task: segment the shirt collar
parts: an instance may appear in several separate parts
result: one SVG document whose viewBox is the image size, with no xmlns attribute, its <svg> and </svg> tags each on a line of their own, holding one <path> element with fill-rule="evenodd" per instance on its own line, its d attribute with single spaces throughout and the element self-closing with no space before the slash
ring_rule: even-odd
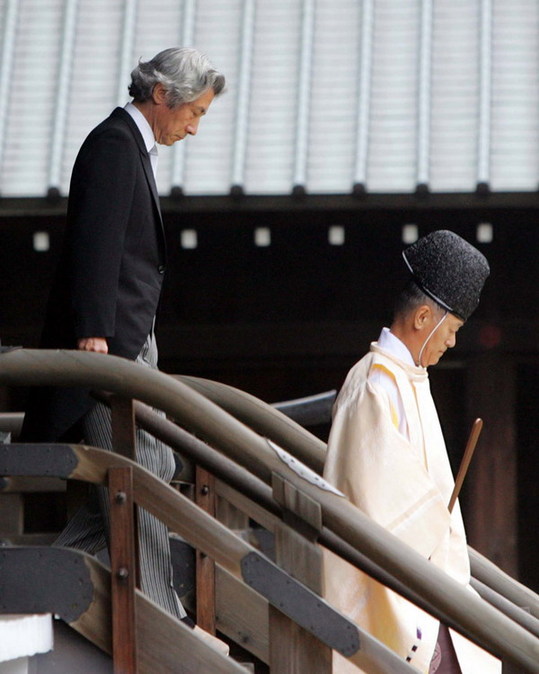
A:
<svg viewBox="0 0 539 674">
<path fill-rule="evenodd" d="M 132 102 L 128 102 L 124 107 L 125 111 L 133 118 L 143 138 L 146 148 L 149 153 L 156 147 L 155 137 L 152 129 L 149 123 L 145 117 L 140 111 Z"/>
<path fill-rule="evenodd" d="M 409 350 L 403 342 L 391 332 L 389 328 L 384 327 L 381 332 L 377 343 L 380 348 L 390 353 L 395 357 L 407 364 L 415 366 L 413 358 Z"/>
</svg>

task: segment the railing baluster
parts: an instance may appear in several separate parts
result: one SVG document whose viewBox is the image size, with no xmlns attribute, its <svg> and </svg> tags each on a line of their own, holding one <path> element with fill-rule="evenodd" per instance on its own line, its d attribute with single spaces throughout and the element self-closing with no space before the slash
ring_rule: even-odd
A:
<svg viewBox="0 0 539 674">
<path fill-rule="evenodd" d="M 111 467 L 108 471 L 108 479 L 110 510 L 110 541 L 113 649 L 114 674 L 137 674 L 137 654 L 135 596 L 136 563 L 135 550 L 135 532 L 132 471 L 132 467 Z"/>
<path fill-rule="evenodd" d="M 109 399 L 111 410 L 111 418 L 112 440 L 113 451 L 131 460 L 136 462 L 136 440 L 134 400 L 117 395 L 111 395 Z M 138 562 L 139 554 L 138 521 L 137 509 L 135 505 L 133 509 L 133 514 L 134 526 L 133 535 L 135 555 L 135 582 L 137 587 L 140 587 L 140 571 Z"/>
<path fill-rule="evenodd" d="M 215 571 L 215 561 L 198 549 L 196 555 L 196 607 L 197 625 L 212 634 L 216 632 Z M 197 465 L 196 474 L 195 503 L 210 515 L 215 516 L 215 479 L 213 475 Z"/>
</svg>

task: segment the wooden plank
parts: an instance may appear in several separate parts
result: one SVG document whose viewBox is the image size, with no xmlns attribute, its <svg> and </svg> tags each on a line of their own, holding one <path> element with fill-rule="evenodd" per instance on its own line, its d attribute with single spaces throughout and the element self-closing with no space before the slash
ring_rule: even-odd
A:
<svg viewBox="0 0 539 674">
<path fill-rule="evenodd" d="M 217 629 L 265 663 L 269 662 L 268 642 L 269 618 L 267 600 L 218 565 L 216 565 L 216 603 Z"/>
<path fill-rule="evenodd" d="M 15 546 L 33 546 L 52 545 L 58 536 L 57 532 L 52 532 L 50 533 L 33 533 L 11 534 L 2 537 L 2 540 L 7 544 Z"/>
<path fill-rule="evenodd" d="M 321 505 L 278 474 L 274 473 L 272 481 L 275 499 L 283 505 L 285 520 L 298 524 L 300 530 L 307 533 L 307 537 L 284 522 L 277 523 L 275 530 L 275 542 L 276 560 L 278 565 L 315 592 L 321 595 L 323 590 L 322 571 L 322 550 L 316 543 L 316 530 L 322 529 Z M 272 673 L 301 674 L 332 674 L 332 649 L 297 624 L 271 605 L 269 611 L 269 643 L 270 665 Z"/>
<path fill-rule="evenodd" d="M 112 442 L 113 448 L 115 452 L 136 462 L 135 418 L 134 407 L 133 400 L 119 395 L 112 395 L 109 399 L 111 408 Z"/>
<path fill-rule="evenodd" d="M 320 504 L 314 499 L 277 473 L 273 473 L 272 478 L 273 495 L 276 501 L 282 505 L 285 513 L 292 516 L 303 529 L 310 528 L 312 537 L 315 538 L 322 529 L 322 517 Z"/>
<path fill-rule="evenodd" d="M 320 641 L 293 622 L 272 606 L 269 606 L 269 629 L 271 674 L 323 674 L 332 672 L 332 650 L 325 646 L 321 647 Z"/>
<path fill-rule="evenodd" d="M 140 595 L 137 590 L 137 637 L 141 647 L 139 651 L 139 661 L 140 674 L 172 673 L 177 674 L 245 674 L 245 669 L 231 658 L 207 645 L 195 632 Z"/>
<path fill-rule="evenodd" d="M 244 512 L 219 494 L 217 494 L 216 502 L 215 517 L 229 528 L 233 530 L 244 530 L 248 528 L 249 524 L 249 518 Z"/>
<path fill-rule="evenodd" d="M 270 666 L 272 673 L 301 674 L 305 672 L 312 674 L 332 674 L 332 649 L 297 624 L 274 607 L 269 606 L 269 646 Z M 317 546 L 284 524 L 279 524 L 276 529 L 275 544 L 277 563 L 299 580 L 318 593 L 322 591 L 321 552 Z"/>
<path fill-rule="evenodd" d="M 279 519 L 271 513 L 254 501 L 227 484 L 220 480 L 216 480 L 216 494 L 246 514 L 252 519 L 266 529 L 272 532 Z"/>
<path fill-rule="evenodd" d="M 135 590 L 135 608 L 137 617 L 136 628 L 137 643 L 141 645 L 138 651 L 138 674 L 156 674 L 156 672 L 173 672 L 177 674 L 189 674 L 193 672 L 223 674 L 245 674 L 245 670 L 230 658 L 223 655 L 210 647 L 194 634 L 194 632 L 143 595 L 140 591 Z M 85 562 L 89 568 L 94 589 L 94 597 L 89 609 L 74 622 L 69 625 L 107 653 L 112 653 L 111 628 L 111 612 L 110 575 L 107 569 L 91 556 L 85 554 Z"/>
<path fill-rule="evenodd" d="M 463 490 L 461 501 L 464 513 L 468 539 L 471 546 L 513 577 L 518 578 L 517 455 L 515 409 L 515 363 L 505 355 L 492 351 L 474 359 L 470 365 L 468 387 L 468 407 L 471 418 L 478 416 L 484 420 L 484 427 Z"/>
<path fill-rule="evenodd" d="M 137 674 L 136 612 L 135 607 L 136 568 L 134 532 L 135 534 L 132 477 L 132 469 L 128 467 L 116 467 L 109 470 L 110 536 L 112 613 L 112 623 L 114 674 Z"/>
<path fill-rule="evenodd" d="M 278 565 L 318 594 L 322 595 L 322 550 L 320 546 L 307 540 L 304 536 L 284 524 L 276 526 L 275 537 L 275 548 Z"/>
<path fill-rule="evenodd" d="M 215 608 L 215 561 L 198 548 L 196 554 L 196 623 L 203 629 L 212 634 L 216 633 Z M 196 466 L 196 476 L 195 503 L 203 510 L 211 516 L 215 516 L 215 479 L 213 475 L 201 467 Z"/>
<path fill-rule="evenodd" d="M 0 489 L 0 493 L 27 492 L 37 492 L 41 493 L 50 492 L 66 492 L 66 481 L 60 478 L 46 477 L 28 477 L 14 476 L 5 478 L 5 482 Z"/>
</svg>

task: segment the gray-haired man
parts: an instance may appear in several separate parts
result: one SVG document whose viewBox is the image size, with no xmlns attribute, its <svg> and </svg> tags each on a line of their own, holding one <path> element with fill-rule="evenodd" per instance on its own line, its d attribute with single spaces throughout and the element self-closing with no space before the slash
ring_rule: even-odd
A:
<svg viewBox="0 0 539 674">
<path fill-rule="evenodd" d="M 157 350 L 154 334 L 154 325 L 166 264 L 166 243 L 156 184 L 157 144 L 169 145 L 197 132 L 201 117 L 207 112 L 214 98 L 224 91 L 225 79 L 199 51 L 186 48 L 171 48 L 161 52 L 148 62 L 140 62 L 133 71 L 129 92 L 134 99 L 123 108 L 117 108 L 87 136 L 75 161 L 70 186 L 65 243 L 50 297 L 41 344 L 43 348 L 77 349 L 124 357 L 153 368 L 157 368 Z M 95 403 L 87 390 L 51 388 L 32 391 L 21 438 L 28 441 L 84 441 L 88 444 L 111 449 L 110 413 L 104 405 Z M 155 601 L 178 618 L 186 620 L 186 614 L 172 586 L 168 531 L 154 518 L 142 510 L 139 520 L 139 544 L 141 588 Z M 80 509 L 56 542 L 94 552 L 105 545 L 108 528 L 108 504 L 104 490 L 98 490 L 92 501 Z M 143 432 L 137 431 L 137 461 L 166 481 L 171 480 L 175 469 L 172 450 Z"/>
</svg>

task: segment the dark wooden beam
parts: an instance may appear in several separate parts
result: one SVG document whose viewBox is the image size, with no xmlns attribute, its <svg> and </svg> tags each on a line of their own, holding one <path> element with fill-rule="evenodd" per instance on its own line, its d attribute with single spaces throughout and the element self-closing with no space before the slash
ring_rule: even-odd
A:
<svg viewBox="0 0 539 674">
<path fill-rule="evenodd" d="M 480 416 L 484 421 L 484 426 L 467 479 L 464 498 L 467 516 L 467 527 L 469 544 L 513 577 L 518 578 L 517 463 L 515 416 L 515 365 L 513 359 L 502 353 L 491 351 L 477 357 L 470 362 L 468 372 L 468 406 L 470 417 Z"/>
</svg>

